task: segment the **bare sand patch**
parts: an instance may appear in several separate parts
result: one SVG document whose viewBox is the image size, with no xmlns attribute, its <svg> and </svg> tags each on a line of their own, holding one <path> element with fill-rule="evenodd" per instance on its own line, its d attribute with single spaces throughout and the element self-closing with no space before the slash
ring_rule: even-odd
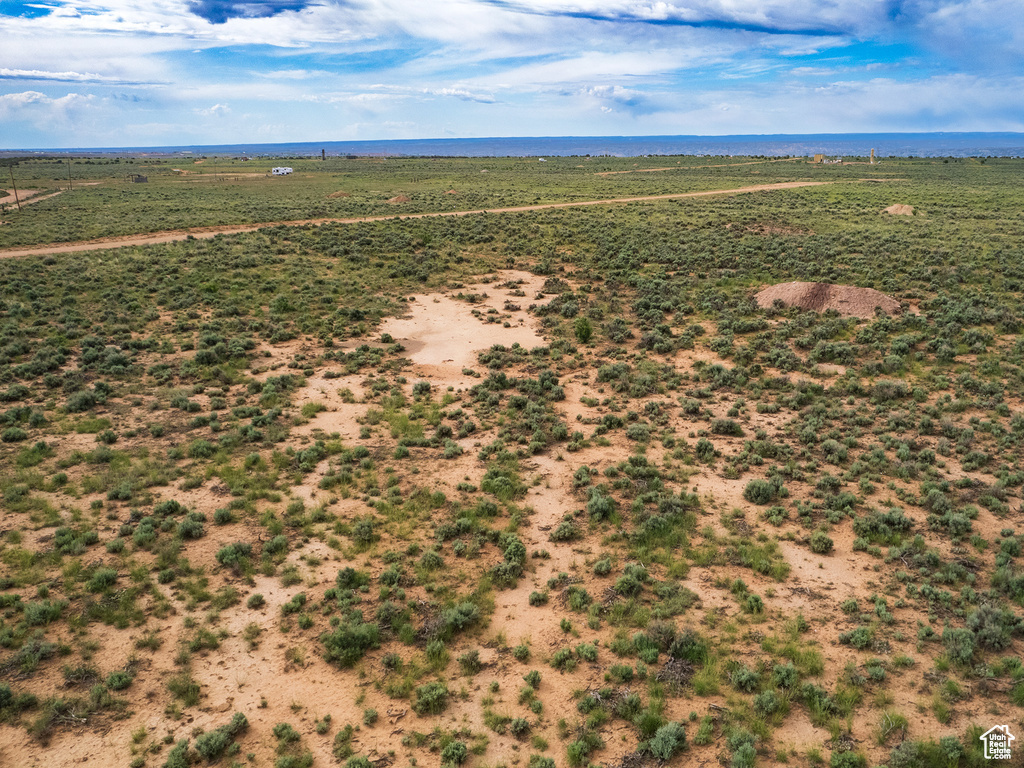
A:
<svg viewBox="0 0 1024 768">
<path fill-rule="evenodd" d="M 411 202 L 411 198 L 407 196 L 403 195 L 398 195 L 387 200 L 388 203 L 394 204 Z"/>
<path fill-rule="evenodd" d="M 786 306 L 794 306 L 819 312 L 823 312 L 832 309 L 838 311 L 842 317 L 874 318 L 876 307 L 888 314 L 898 314 L 902 312 L 901 304 L 891 297 L 875 289 L 824 283 L 795 281 L 771 286 L 757 293 L 755 298 L 759 306 L 766 309 L 772 307 L 777 300 Z"/>
<path fill-rule="evenodd" d="M 899 215 L 914 216 L 914 207 L 906 204 L 895 204 L 884 209 L 884 212 L 892 215 Z"/>
<path fill-rule="evenodd" d="M 505 310 L 505 301 L 517 301 L 516 292 L 532 296 L 543 284 L 543 278 L 524 272 L 507 271 L 499 273 L 496 283 L 467 286 L 456 293 L 477 297 L 473 302 L 456 298 L 451 292 L 413 296 L 409 302 L 409 313 L 401 318 L 388 319 L 381 326 L 381 332 L 389 334 L 406 348 L 406 355 L 414 364 L 416 374 L 438 385 L 464 387 L 476 383 L 476 378 L 462 372 L 479 366 L 476 354 L 497 344 L 508 346 L 517 344 L 528 349 L 545 344 L 534 317 L 519 310 Z M 486 319 L 496 316 L 505 319 L 501 322 L 491 322 Z M 507 283 L 514 283 L 517 287 L 508 287 Z"/>
<path fill-rule="evenodd" d="M 351 193 L 343 191 L 337 191 L 330 194 L 329 193 L 328 198 L 333 199 L 342 198 L 346 198 L 351 197 Z"/>
</svg>

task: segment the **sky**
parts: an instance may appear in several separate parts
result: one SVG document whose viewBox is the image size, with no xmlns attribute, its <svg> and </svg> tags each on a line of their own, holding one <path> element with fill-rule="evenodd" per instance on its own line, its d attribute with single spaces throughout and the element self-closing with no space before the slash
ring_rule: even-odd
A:
<svg viewBox="0 0 1024 768">
<path fill-rule="evenodd" d="M 1024 131 L 1024 18 L 1020 0 L 401 0 L 0 0 L 0 148 L 51 148 L 510 136 L 700 135 L 933 131 Z"/>
</svg>

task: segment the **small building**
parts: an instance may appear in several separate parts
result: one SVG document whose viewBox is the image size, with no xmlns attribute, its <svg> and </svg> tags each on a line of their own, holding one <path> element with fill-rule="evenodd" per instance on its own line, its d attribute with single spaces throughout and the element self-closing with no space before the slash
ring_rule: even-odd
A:
<svg viewBox="0 0 1024 768">
<path fill-rule="evenodd" d="M 293 168 L 289 167 L 273 167 L 272 170 L 272 174 L 276 176 L 290 175 L 293 171 Z"/>
<path fill-rule="evenodd" d="M 148 183 L 148 176 L 135 173 L 130 173 L 127 177 L 130 182 L 135 183 Z"/>
</svg>

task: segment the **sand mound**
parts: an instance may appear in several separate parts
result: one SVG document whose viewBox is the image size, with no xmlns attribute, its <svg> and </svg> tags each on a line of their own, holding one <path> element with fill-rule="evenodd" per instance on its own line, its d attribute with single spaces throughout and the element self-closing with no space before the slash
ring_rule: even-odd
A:
<svg viewBox="0 0 1024 768">
<path fill-rule="evenodd" d="M 455 189 L 451 189 L 447 191 L 446 190 L 446 194 L 453 195 L 458 193 Z"/>
<path fill-rule="evenodd" d="M 404 203 L 412 201 L 408 196 L 400 195 L 389 199 L 386 201 L 393 204 L 398 203 Z"/>
<path fill-rule="evenodd" d="M 791 282 L 772 286 L 761 291 L 755 297 L 759 306 L 763 308 L 770 308 L 777 299 L 787 306 L 795 306 L 815 311 L 822 312 L 831 309 L 837 310 L 844 317 L 870 318 L 875 316 L 875 308 L 880 307 L 886 314 L 897 314 L 901 312 L 901 306 L 897 301 L 883 293 L 873 289 L 823 283 Z"/>
<path fill-rule="evenodd" d="M 913 206 L 902 204 L 895 204 L 886 208 L 884 212 L 893 215 L 905 215 L 910 216 L 914 215 L 914 210 Z"/>
<path fill-rule="evenodd" d="M 334 199 L 339 198 L 346 198 L 351 197 L 351 193 L 343 191 L 338 191 L 328 195 L 328 198 Z"/>
</svg>

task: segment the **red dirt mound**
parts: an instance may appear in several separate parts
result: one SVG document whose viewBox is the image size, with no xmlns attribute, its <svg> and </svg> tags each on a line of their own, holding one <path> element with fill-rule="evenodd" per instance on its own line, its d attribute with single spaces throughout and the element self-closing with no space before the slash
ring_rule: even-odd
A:
<svg viewBox="0 0 1024 768">
<path fill-rule="evenodd" d="M 843 317 L 874 318 L 876 306 L 889 315 L 901 313 L 901 306 L 896 300 L 874 289 L 824 283 L 790 282 L 772 286 L 761 291 L 755 297 L 759 306 L 763 308 L 770 308 L 777 299 L 787 306 L 795 306 L 819 312 L 835 308 Z"/>
<path fill-rule="evenodd" d="M 403 203 L 410 202 L 412 199 L 404 195 L 401 195 L 394 197 L 387 200 L 388 203 Z"/>
<path fill-rule="evenodd" d="M 336 191 L 336 192 L 329 194 L 328 198 L 334 199 L 351 197 L 351 193 L 343 191 Z"/>
</svg>

